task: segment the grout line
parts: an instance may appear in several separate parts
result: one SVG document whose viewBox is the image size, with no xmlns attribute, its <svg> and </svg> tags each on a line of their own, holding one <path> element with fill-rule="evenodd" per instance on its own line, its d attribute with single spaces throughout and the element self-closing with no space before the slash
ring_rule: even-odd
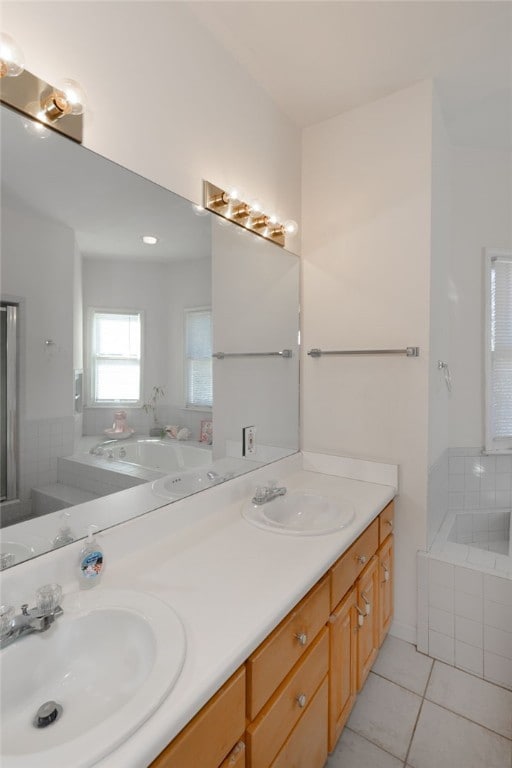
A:
<svg viewBox="0 0 512 768">
<path fill-rule="evenodd" d="M 397 756 L 396 754 L 391 752 L 387 749 L 379 744 L 350 727 L 346 725 L 343 730 L 349 730 L 360 738 L 366 741 L 373 746 L 384 752 L 399 761 L 402 761 L 402 758 Z"/>
<path fill-rule="evenodd" d="M 427 681 L 424 692 L 416 719 L 411 736 L 405 758 L 404 762 L 404 766 L 407 765 L 408 760 L 413 741 L 425 699 L 425 694 L 429 684 L 433 672 L 435 661 L 432 665 Z"/>
<path fill-rule="evenodd" d="M 512 692 L 512 687 L 508 687 L 507 685 L 490 680 L 471 671 L 457 667 L 453 664 L 449 664 L 441 659 L 437 659 L 429 656 L 435 662 L 441 663 L 447 666 L 460 672 L 468 675 L 492 686 L 499 688 L 508 692 Z M 492 653 L 502 659 L 511 660 L 507 657 L 491 652 Z M 485 649 L 480 649 L 485 653 Z"/>
<path fill-rule="evenodd" d="M 401 684 L 382 674 L 374 671 L 370 670 L 371 674 L 373 674 L 388 682 L 389 682 L 398 687 L 418 697 L 419 698 L 423 698 L 425 692 L 421 693 L 406 687 L 405 685 Z M 428 686 L 428 680 L 427 683 Z"/>
<path fill-rule="evenodd" d="M 508 741 L 512 741 L 512 736 L 506 736 L 488 727 L 477 721 L 472 719 L 466 715 L 462 714 L 459 712 L 435 701 L 426 697 L 425 700 L 446 711 L 470 722 L 489 732 L 502 738 Z"/>
</svg>

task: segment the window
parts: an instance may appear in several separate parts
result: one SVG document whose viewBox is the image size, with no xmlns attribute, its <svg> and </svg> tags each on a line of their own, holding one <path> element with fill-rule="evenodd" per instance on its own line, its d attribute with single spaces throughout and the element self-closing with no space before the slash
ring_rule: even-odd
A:
<svg viewBox="0 0 512 768">
<path fill-rule="evenodd" d="M 210 308 L 185 309 L 185 395 L 186 407 L 211 408 L 213 399 L 212 388 L 212 315 Z"/>
<path fill-rule="evenodd" d="M 137 311 L 125 312 L 91 309 L 89 320 L 90 353 L 89 357 L 90 369 L 89 373 L 90 405 L 130 404 L 135 406 L 141 402 L 141 380 L 142 376 L 141 363 L 142 313 Z"/>
<path fill-rule="evenodd" d="M 488 250 L 485 254 L 486 264 L 486 331 L 485 335 L 486 399 L 486 452 L 512 452 L 512 253 L 508 253 Z"/>
</svg>

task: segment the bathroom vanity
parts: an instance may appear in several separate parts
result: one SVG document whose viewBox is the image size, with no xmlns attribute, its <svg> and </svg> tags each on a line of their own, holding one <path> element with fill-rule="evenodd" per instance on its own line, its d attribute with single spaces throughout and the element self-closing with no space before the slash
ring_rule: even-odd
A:
<svg viewBox="0 0 512 768">
<path fill-rule="evenodd" d="M 386 635 L 393 616 L 393 542 L 394 504 L 392 500 L 264 641 L 192 721 L 151 764 L 151 768 L 223 768 L 245 766 L 249 768 L 288 768 L 292 766 L 323 768 L 328 752 L 333 750 Z"/>
</svg>

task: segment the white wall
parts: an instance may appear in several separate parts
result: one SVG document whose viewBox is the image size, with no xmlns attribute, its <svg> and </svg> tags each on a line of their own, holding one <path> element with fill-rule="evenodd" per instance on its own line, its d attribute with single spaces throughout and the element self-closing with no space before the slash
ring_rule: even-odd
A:
<svg viewBox="0 0 512 768">
<path fill-rule="evenodd" d="M 257 431 L 256 445 L 283 448 L 293 452 L 298 449 L 299 385 L 298 336 L 299 261 L 296 256 L 260 238 L 256 238 L 234 226 L 223 226 L 213 219 L 212 225 L 213 297 L 214 314 L 213 341 L 215 352 L 273 352 L 291 348 L 293 357 L 229 358 L 214 361 L 214 456 L 241 455 L 242 426 L 254 425 Z M 236 443 L 235 454 L 229 450 L 227 442 Z"/>
<path fill-rule="evenodd" d="M 416 618 L 415 574 L 416 550 L 425 546 L 428 442 L 427 428 L 428 408 L 429 281 L 431 209 L 432 84 L 427 81 L 305 130 L 303 154 L 303 244 L 304 276 L 303 291 L 304 347 L 328 349 L 421 347 L 421 355 L 417 360 L 404 357 L 334 357 L 303 360 L 303 449 L 310 451 L 324 451 L 400 464 L 400 494 L 397 505 L 396 558 L 397 569 L 395 630 L 413 641 Z"/>
<path fill-rule="evenodd" d="M 203 177 L 222 186 L 236 184 L 287 220 L 300 218 L 300 133 L 248 74 L 226 53 L 194 15 L 193 2 L 6 2 L 2 9 L 2 27 L 16 39 L 24 50 L 27 69 L 52 83 L 65 76 L 79 80 L 86 89 L 89 107 L 85 116 L 84 145 L 194 201 L 201 201 Z"/>
<path fill-rule="evenodd" d="M 3 203 L 1 250 L 2 254 L 1 295 L 22 299 L 20 326 L 21 330 L 20 346 L 21 372 L 20 410 L 26 420 L 73 416 L 73 301 L 75 240 L 73 231 L 59 223 L 39 216 L 16 201 L 13 206 L 5 195 Z M 52 340 L 54 345 L 46 346 L 45 340 Z"/>
<path fill-rule="evenodd" d="M 451 268 L 453 392 L 451 412 L 450 441 L 452 446 L 465 447 L 482 447 L 484 442 L 483 399 L 483 248 L 488 247 L 502 249 L 512 249 L 512 152 L 478 148 L 455 147 L 453 154 L 453 235 Z"/>
</svg>

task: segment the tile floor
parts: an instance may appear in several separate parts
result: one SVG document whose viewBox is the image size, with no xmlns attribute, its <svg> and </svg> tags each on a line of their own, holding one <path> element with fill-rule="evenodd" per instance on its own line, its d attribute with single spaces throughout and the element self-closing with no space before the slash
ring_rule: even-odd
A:
<svg viewBox="0 0 512 768">
<path fill-rule="evenodd" d="M 324 768 L 512 768 L 512 692 L 417 652 L 414 646 L 401 640 L 388 636 L 352 712 L 338 745 Z"/>
</svg>

